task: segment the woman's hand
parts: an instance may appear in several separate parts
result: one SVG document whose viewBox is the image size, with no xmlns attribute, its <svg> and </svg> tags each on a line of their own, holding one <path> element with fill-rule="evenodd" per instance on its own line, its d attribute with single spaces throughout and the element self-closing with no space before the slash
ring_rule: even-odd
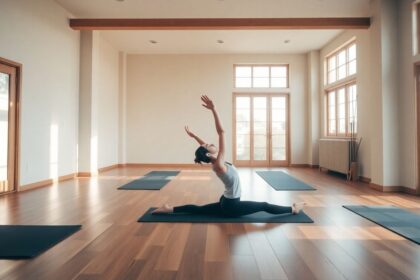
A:
<svg viewBox="0 0 420 280">
<path fill-rule="evenodd" d="M 202 102 L 204 102 L 204 104 L 202 104 L 202 106 L 210 110 L 214 110 L 215 107 L 212 100 L 205 95 L 202 95 L 201 98 Z"/>
<path fill-rule="evenodd" d="M 190 131 L 188 126 L 185 126 L 185 130 L 186 132 L 189 136 L 194 138 L 195 136 L 195 134 Z"/>
</svg>

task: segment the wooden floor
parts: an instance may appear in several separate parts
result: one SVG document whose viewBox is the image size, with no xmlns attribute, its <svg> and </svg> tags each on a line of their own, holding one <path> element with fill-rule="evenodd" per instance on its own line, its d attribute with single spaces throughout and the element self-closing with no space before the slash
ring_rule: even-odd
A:
<svg viewBox="0 0 420 280">
<path fill-rule="evenodd" d="M 334 279 L 420 279 L 420 246 L 397 235 L 343 208 L 344 204 L 395 205 L 420 214 L 420 198 L 403 194 L 386 194 L 369 189 L 366 184 L 351 184 L 339 177 L 321 173 L 317 169 L 289 168 L 287 172 L 316 187 L 318 191 L 275 191 L 251 169 L 239 169 L 243 187 L 242 200 L 266 201 L 289 206 L 294 201 L 305 201 L 308 205 L 305 211 L 316 223 L 310 224 L 208 224 L 136 223 L 137 219 L 150 207 L 168 203 L 172 204 L 195 203 L 201 204 L 216 201 L 222 193 L 223 188 L 217 177 L 208 170 L 184 170 L 160 191 L 139 191 L 117 190 L 119 186 L 151 170 L 143 168 L 121 168 L 102 173 L 98 178 L 84 178 L 63 182 L 58 185 L 0 197 L 0 224 L 83 224 L 83 229 L 34 259 L 14 261 L 0 260 L 0 279 L 170 279 L 236 279 L 240 280 L 271 279 Z"/>
</svg>

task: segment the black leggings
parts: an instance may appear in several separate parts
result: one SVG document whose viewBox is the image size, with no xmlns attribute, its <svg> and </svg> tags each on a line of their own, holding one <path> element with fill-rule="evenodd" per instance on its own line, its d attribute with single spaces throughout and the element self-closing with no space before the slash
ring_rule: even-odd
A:
<svg viewBox="0 0 420 280">
<path fill-rule="evenodd" d="M 227 198 L 222 196 L 219 202 L 200 206 L 194 205 L 186 205 L 174 207 L 174 213 L 181 213 L 202 214 L 213 215 L 230 216 L 232 217 L 245 215 L 250 214 L 261 211 L 263 211 L 274 214 L 279 214 L 292 213 L 292 208 L 270 204 L 266 202 L 240 201 L 240 198 L 232 199 Z"/>
</svg>

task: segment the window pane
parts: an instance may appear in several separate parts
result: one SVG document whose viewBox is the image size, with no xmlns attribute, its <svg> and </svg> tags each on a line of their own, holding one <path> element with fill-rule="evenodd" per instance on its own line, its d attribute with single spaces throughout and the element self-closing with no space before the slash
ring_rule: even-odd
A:
<svg viewBox="0 0 420 280">
<path fill-rule="evenodd" d="M 285 148 L 286 144 L 286 138 L 285 134 L 281 134 L 277 135 L 272 135 L 272 146 L 275 148 Z"/>
<path fill-rule="evenodd" d="M 238 88 L 247 88 L 251 87 L 251 78 L 236 78 L 236 80 L 235 87 Z"/>
<path fill-rule="evenodd" d="M 349 75 L 352 75 L 356 73 L 356 60 L 354 60 L 350 62 L 349 65 Z"/>
<path fill-rule="evenodd" d="M 249 109 L 250 107 L 250 97 L 236 97 L 236 108 L 240 108 Z"/>
<path fill-rule="evenodd" d="M 250 159 L 249 154 L 250 156 L 250 135 L 238 134 L 237 133 L 236 140 L 236 146 L 237 158 L 243 160 L 248 160 Z"/>
<path fill-rule="evenodd" d="M 274 109 L 273 107 L 272 112 L 272 121 L 283 121 L 287 120 L 284 118 L 286 118 L 286 114 L 284 109 Z"/>
<path fill-rule="evenodd" d="M 328 95 L 328 105 L 331 106 L 335 106 L 335 91 L 331 91 L 333 92 L 329 92 Z"/>
<path fill-rule="evenodd" d="M 343 118 L 344 120 L 345 116 L 345 104 L 343 103 L 344 104 L 340 104 L 338 108 L 338 116 L 339 118 Z"/>
<path fill-rule="evenodd" d="M 251 77 L 251 66 L 236 66 L 235 71 L 235 77 Z"/>
<path fill-rule="evenodd" d="M 340 118 L 338 124 L 338 133 L 343 134 L 345 134 L 346 131 L 345 126 L 345 120 L 344 118 Z"/>
<path fill-rule="evenodd" d="M 328 69 L 329 71 L 335 69 L 336 67 L 336 56 L 333 56 L 329 58 L 328 61 Z"/>
<path fill-rule="evenodd" d="M 267 158 L 267 148 L 254 148 L 254 160 L 266 160 Z"/>
<path fill-rule="evenodd" d="M 330 135 L 335 135 L 336 133 L 336 121 L 334 120 L 329 120 L 329 129 L 328 131 Z"/>
<path fill-rule="evenodd" d="M 275 66 L 271 67 L 271 77 L 287 77 L 287 67 L 285 66 Z"/>
<path fill-rule="evenodd" d="M 328 83 L 332 83 L 336 81 L 336 70 L 333 70 L 329 72 L 328 75 Z"/>
<path fill-rule="evenodd" d="M 254 109 L 262 109 L 260 108 L 265 109 L 267 106 L 267 98 L 265 97 L 254 97 L 253 100 L 253 105 Z"/>
<path fill-rule="evenodd" d="M 267 113 L 266 109 L 254 109 L 254 121 L 264 121 L 264 122 L 266 121 Z"/>
<path fill-rule="evenodd" d="M 278 134 L 285 134 L 286 132 L 286 123 L 281 121 L 273 121 L 272 124 L 272 133 L 273 135 Z"/>
<path fill-rule="evenodd" d="M 287 78 L 271 78 L 271 87 L 283 88 L 287 88 Z"/>
<path fill-rule="evenodd" d="M 342 51 L 338 53 L 338 66 L 344 65 L 346 62 L 346 50 L 342 50 Z"/>
<path fill-rule="evenodd" d="M 272 150 L 272 154 L 273 160 L 286 160 L 286 149 L 284 148 L 273 148 Z"/>
<path fill-rule="evenodd" d="M 345 78 L 346 76 L 346 65 L 343 65 L 339 67 L 338 70 L 338 78 L 339 80 Z"/>
<path fill-rule="evenodd" d="M 253 143 L 255 148 L 265 148 L 267 145 L 267 136 L 265 135 L 258 135 L 254 134 L 254 141 Z"/>
<path fill-rule="evenodd" d="M 239 134 L 250 134 L 250 122 L 236 122 L 236 133 Z"/>
<path fill-rule="evenodd" d="M 272 100 L 272 108 L 280 108 L 285 109 L 286 105 L 286 97 L 273 97 Z"/>
<path fill-rule="evenodd" d="M 342 88 L 338 90 L 338 104 L 344 104 L 345 102 L 345 88 Z"/>
<path fill-rule="evenodd" d="M 267 122 L 259 121 L 255 121 L 254 124 L 254 134 L 266 134 L 267 132 Z"/>
<path fill-rule="evenodd" d="M 269 76 L 269 67 L 267 66 L 254 66 L 253 69 L 253 77 L 261 77 L 268 78 Z"/>
<path fill-rule="evenodd" d="M 269 86 L 269 78 L 258 78 L 254 77 L 253 80 L 253 87 L 258 88 L 268 88 Z"/>
<path fill-rule="evenodd" d="M 249 122 L 250 120 L 250 109 L 237 109 L 236 112 L 236 120 L 239 122 Z"/>
<path fill-rule="evenodd" d="M 356 58 L 356 44 L 354 44 L 348 49 L 349 55 L 349 60 L 357 59 Z"/>
<path fill-rule="evenodd" d="M 1 116 L 0 123 L 0 183 L 6 184 L 5 189 L 1 189 L 0 191 L 6 191 L 8 184 L 8 139 L 8 132 L 9 120 L 8 116 L 9 108 L 9 87 L 10 79 L 8 74 L 0 73 L 0 118 Z"/>
</svg>

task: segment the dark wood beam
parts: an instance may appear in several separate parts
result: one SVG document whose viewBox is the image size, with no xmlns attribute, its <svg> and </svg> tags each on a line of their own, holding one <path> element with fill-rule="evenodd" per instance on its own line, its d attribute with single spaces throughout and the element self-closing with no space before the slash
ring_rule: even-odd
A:
<svg viewBox="0 0 420 280">
<path fill-rule="evenodd" d="M 124 19 L 120 18 L 108 19 L 70 19 L 70 27 L 76 30 L 256 30 L 279 29 L 367 29 L 370 25 L 370 17 L 347 18 L 342 18 L 173 18 L 151 19 Z"/>
</svg>

